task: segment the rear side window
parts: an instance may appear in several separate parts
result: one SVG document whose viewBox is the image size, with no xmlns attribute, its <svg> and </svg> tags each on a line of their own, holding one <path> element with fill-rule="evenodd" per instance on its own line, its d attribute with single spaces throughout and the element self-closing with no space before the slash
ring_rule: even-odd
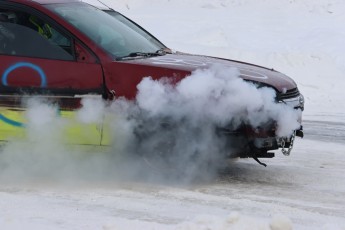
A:
<svg viewBox="0 0 345 230">
<path fill-rule="evenodd" d="M 62 60 L 74 60 L 72 45 L 71 39 L 59 32 L 52 26 L 40 18 L 25 12 L 1 8 L 0 11 L 0 54 L 19 56 L 42 58 Z"/>
</svg>

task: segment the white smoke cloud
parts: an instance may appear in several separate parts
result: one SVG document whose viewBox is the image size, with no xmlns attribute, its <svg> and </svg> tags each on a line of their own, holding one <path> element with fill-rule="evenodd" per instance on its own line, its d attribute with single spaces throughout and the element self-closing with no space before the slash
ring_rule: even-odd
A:
<svg viewBox="0 0 345 230">
<path fill-rule="evenodd" d="M 76 111 L 76 120 L 69 120 L 60 116 L 57 105 L 34 98 L 24 102 L 28 109 L 25 114 L 26 122 L 26 139 L 9 142 L 0 152 L 1 178 L 16 179 L 52 178 L 56 180 L 125 179 L 142 179 L 171 178 L 187 182 L 196 178 L 208 178 L 214 176 L 218 168 L 223 166 L 225 155 L 232 156 L 242 143 L 242 139 L 220 135 L 216 131 L 218 127 L 237 128 L 243 124 L 260 127 L 273 120 L 277 122 L 277 136 L 289 136 L 295 128 L 299 127 L 298 118 L 300 113 L 284 104 L 276 104 L 275 99 L 275 91 L 270 88 L 258 88 L 255 84 L 242 80 L 237 69 L 220 66 L 214 66 L 208 69 L 197 70 L 176 84 L 171 83 L 168 78 L 157 80 L 147 77 L 139 84 L 136 100 L 131 101 L 121 98 L 106 104 L 103 100 L 94 98 L 84 98 L 81 103 L 82 107 Z M 99 149 L 90 154 L 64 143 L 65 130 L 72 122 L 78 122 L 82 124 L 103 124 L 102 137 L 110 136 L 110 149 Z"/>
<path fill-rule="evenodd" d="M 87 123 L 97 123 L 101 121 L 102 121 L 105 111 L 105 104 L 101 97 L 97 98 L 91 97 L 89 98 L 84 98 L 81 102 L 82 107 L 77 111 L 77 118 L 80 122 Z"/>
<path fill-rule="evenodd" d="M 225 154 L 232 155 L 232 151 L 237 151 L 241 139 L 219 136 L 216 132 L 216 127 L 229 127 L 234 130 L 244 124 L 252 126 L 254 129 L 274 122 L 278 123 L 276 134 L 281 137 L 291 135 L 294 129 L 299 128 L 298 118 L 300 112 L 293 109 L 284 104 L 277 104 L 275 100 L 276 94 L 274 89 L 266 87 L 258 89 L 254 83 L 247 82 L 240 78 L 237 69 L 216 65 L 208 69 L 195 70 L 190 76 L 173 85 L 168 78 L 154 80 L 150 77 L 144 78 L 137 87 L 138 91 L 135 103 L 120 99 L 113 103 L 113 113 L 118 114 L 117 118 L 123 128 L 125 123 L 126 129 L 131 135 L 131 140 L 130 144 L 137 157 L 142 157 L 153 168 L 171 173 L 169 169 L 182 172 L 184 178 L 188 175 L 196 175 L 202 171 L 206 171 L 211 167 L 213 172 L 217 165 L 222 163 Z M 121 134 L 117 125 L 115 132 L 118 139 Z"/>
<path fill-rule="evenodd" d="M 11 181 L 11 180 L 24 181 L 29 178 L 43 178 L 55 171 L 56 167 L 60 167 L 61 159 L 62 154 L 57 154 L 64 150 L 61 144 L 60 146 L 64 122 L 59 117 L 59 112 L 58 107 L 41 100 L 38 98 L 31 98 L 23 102 L 27 108 L 24 114 L 25 122 L 25 138 L 10 142 L 5 145 L 0 153 L 0 174 L 1 179 Z"/>
<path fill-rule="evenodd" d="M 64 124 L 62 119 L 60 119 L 58 106 L 48 102 L 35 97 L 33 97 L 24 102 L 26 107 L 28 108 L 25 113 L 26 122 L 25 126 L 26 126 L 27 137 L 28 137 L 30 141 L 38 141 L 40 142 L 44 141 L 48 141 L 52 144 L 59 142 L 61 137 L 60 135 Z"/>
<path fill-rule="evenodd" d="M 299 128 L 298 117 L 298 112 L 287 106 L 275 103 L 275 91 L 271 88 L 266 87 L 258 89 L 254 84 L 246 82 L 239 77 L 239 73 L 237 69 L 215 65 L 208 69 L 197 70 L 190 76 L 184 79 L 175 86 L 172 86 L 167 79 L 155 81 L 150 78 L 145 78 L 138 86 L 139 92 L 137 96 L 138 107 L 148 112 L 149 116 L 168 116 L 179 119 L 183 117 L 187 117 L 196 122 L 205 122 L 221 125 L 231 125 L 235 128 L 244 123 L 257 127 L 271 120 L 278 121 L 278 136 L 289 136 L 295 128 Z"/>
</svg>

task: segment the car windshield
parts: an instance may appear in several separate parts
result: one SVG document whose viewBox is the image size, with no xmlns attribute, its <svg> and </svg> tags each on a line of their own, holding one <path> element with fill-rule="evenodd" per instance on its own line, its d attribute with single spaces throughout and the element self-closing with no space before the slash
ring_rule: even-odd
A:
<svg viewBox="0 0 345 230">
<path fill-rule="evenodd" d="M 113 16 L 85 3 L 69 3 L 67 4 L 55 4 L 47 5 L 47 7 L 61 16 L 67 21 L 90 38 L 96 43 L 100 45 L 104 50 L 110 54 L 117 60 L 132 58 L 137 58 L 154 56 L 156 54 L 162 55 L 161 51 L 166 47 L 152 36 L 134 24 L 129 22 L 125 23 L 117 17 Z"/>
<path fill-rule="evenodd" d="M 147 39 L 156 44 L 160 47 L 165 47 L 162 43 L 149 33 L 144 29 L 138 25 L 134 22 L 127 18 L 121 14 L 113 10 L 103 10 L 110 15 L 115 18 L 115 19 L 120 21 L 135 31 L 140 34 Z"/>
</svg>

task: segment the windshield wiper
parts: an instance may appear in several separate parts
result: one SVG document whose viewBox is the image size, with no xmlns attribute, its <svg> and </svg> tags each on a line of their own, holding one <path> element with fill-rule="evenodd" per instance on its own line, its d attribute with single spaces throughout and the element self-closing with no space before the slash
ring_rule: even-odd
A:
<svg viewBox="0 0 345 230">
<path fill-rule="evenodd" d="M 155 52 L 133 52 L 125 56 L 117 58 L 117 60 L 123 60 L 130 59 L 138 57 L 149 57 L 162 56 L 166 54 L 166 51 L 164 49 L 160 49 Z"/>
</svg>

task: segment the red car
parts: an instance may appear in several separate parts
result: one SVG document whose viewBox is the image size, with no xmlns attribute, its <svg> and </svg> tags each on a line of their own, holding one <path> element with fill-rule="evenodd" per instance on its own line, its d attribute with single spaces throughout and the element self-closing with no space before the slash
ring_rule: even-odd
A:
<svg viewBox="0 0 345 230">
<path fill-rule="evenodd" d="M 276 102 L 287 104 L 297 110 L 304 110 L 304 100 L 293 80 L 286 76 L 274 70 L 251 64 L 232 60 L 174 52 L 169 49 L 158 40 L 135 23 L 119 13 L 111 9 L 101 10 L 85 3 L 75 0 L 6 0 L 0 2 L 0 73 L 1 79 L 0 90 L 0 139 L 5 140 L 11 126 L 18 127 L 23 125 L 5 112 L 11 109 L 23 109 L 21 99 L 26 95 L 38 95 L 58 101 L 60 109 L 64 111 L 72 111 L 80 108 L 80 101 L 83 95 L 100 95 L 105 100 L 109 101 L 119 97 L 134 99 L 137 93 L 137 86 L 145 77 L 149 76 L 154 80 L 168 77 L 173 78 L 175 83 L 192 74 L 194 70 L 207 68 L 215 64 L 238 68 L 241 78 L 260 87 L 267 87 L 276 91 Z M 263 157 L 271 157 L 275 155 L 267 151 L 283 148 L 283 154 L 290 154 L 295 136 L 303 136 L 302 126 L 296 128 L 290 137 L 277 137 L 276 133 L 275 120 L 268 125 L 258 128 L 245 123 L 235 129 L 225 126 L 216 128 L 216 132 L 226 136 L 240 136 L 246 140 L 246 145 L 238 149 L 237 156 L 258 158 Z M 94 144 L 103 144 L 98 139 Z"/>
</svg>

